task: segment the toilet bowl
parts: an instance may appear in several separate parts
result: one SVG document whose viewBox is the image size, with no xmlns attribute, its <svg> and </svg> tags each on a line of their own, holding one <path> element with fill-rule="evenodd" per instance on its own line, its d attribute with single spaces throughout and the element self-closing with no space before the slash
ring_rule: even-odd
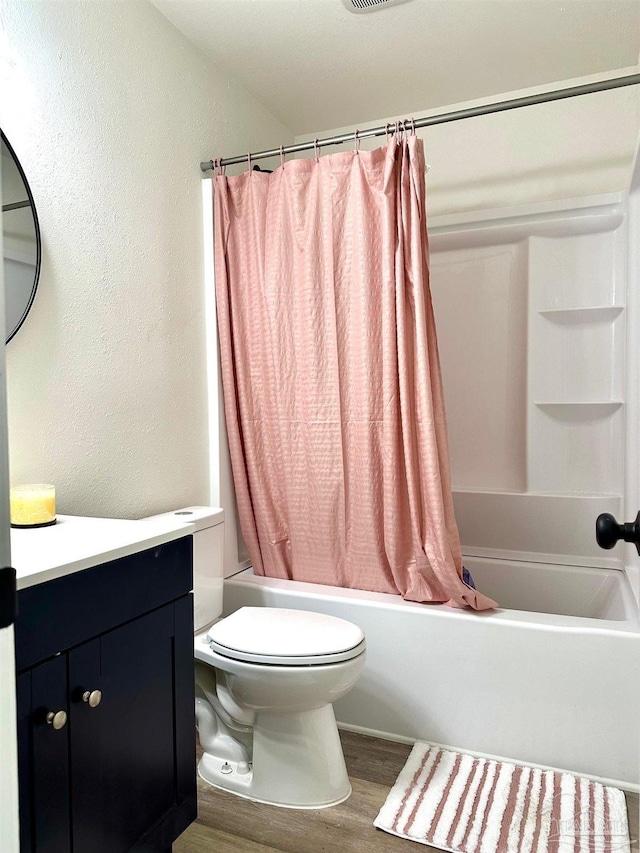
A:
<svg viewBox="0 0 640 853">
<path fill-rule="evenodd" d="M 196 714 L 203 755 L 199 765 L 200 776 L 210 784 L 254 800 L 294 808 L 320 808 L 343 802 L 351 792 L 332 704 L 353 688 L 365 662 L 365 640 L 361 630 L 351 623 L 327 615 L 284 609 L 243 607 L 195 638 L 196 674 Z"/>
<path fill-rule="evenodd" d="M 223 618 L 224 511 L 207 507 L 191 507 L 169 514 L 196 525 L 194 537 L 194 645 L 196 697 L 196 724 L 203 753 L 197 771 L 207 783 L 248 799 L 289 808 L 312 809 L 328 807 L 346 800 L 351 791 L 332 705 L 353 687 L 365 663 L 365 637 L 360 628 L 350 622 L 321 613 L 265 607 L 244 607 Z"/>
</svg>

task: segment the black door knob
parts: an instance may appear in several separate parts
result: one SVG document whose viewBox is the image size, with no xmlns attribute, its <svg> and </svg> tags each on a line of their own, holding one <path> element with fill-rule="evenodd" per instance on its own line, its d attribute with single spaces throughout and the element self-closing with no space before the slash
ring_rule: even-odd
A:
<svg viewBox="0 0 640 853">
<path fill-rule="evenodd" d="M 611 549 L 621 539 L 627 542 L 634 542 L 639 555 L 640 555 L 640 511 L 633 522 L 619 524 L 611 514 L 607 513 L 599 515 L 596 521 L 596 539 L 599 546 L 604 549 Z"/>
</svg>

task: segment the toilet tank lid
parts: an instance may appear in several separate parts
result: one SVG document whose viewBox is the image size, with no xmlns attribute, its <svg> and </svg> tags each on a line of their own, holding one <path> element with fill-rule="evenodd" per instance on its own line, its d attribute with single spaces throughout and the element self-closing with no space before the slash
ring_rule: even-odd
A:
<svg viewBox="0 0 640 853">
<path fill-rule="evenodd" d="M 182 520 L 186 523 L 195 525 L 196 532 L 202 530 L 219 525 L 224 521 L 224 510 L 220 508 L 204 506 L 189 506 L 180 509 L 160 514 L 151 518 L 174 518 L 177 520 Z"/>
<path fill-rule="evenodd" d="M 343 619 L 325 614 L 300 610 L 264 607 L 242 607 L 210 628 L 208 634 L 215 643 L 233 650 L 267 656 L 297 657 L 332 654 L 347 651 L 361 644 L 365 638 L 362 630 L 356 625 Z"/>
</svg>

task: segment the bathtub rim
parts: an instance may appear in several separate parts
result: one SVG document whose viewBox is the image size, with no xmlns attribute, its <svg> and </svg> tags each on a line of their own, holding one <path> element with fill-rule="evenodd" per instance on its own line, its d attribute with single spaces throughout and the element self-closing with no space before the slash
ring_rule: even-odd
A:
<svg viewBox="0 0 640 853">
<path fill-rule="evenodd" d="M 635 599 L 625 571 L 615 569 L 606 569 L 619 577 L 627 618 L 620 620 L 615 620 L 499 608 L 488 611 L 473 611 L 469 609 L 458 609 L 442 604 L 432 604 L 407 601 L 396 595 L 255 575 L 251 566 L 225 578 L 225 584 L 237 584 L 276 589 L 280 592 L 317 600 L 339 598 L 362 602 L 391 610 L 405 612 L 409 609 L 415 612 L 422 610 L 432 618 L 443 619 L 475 619 L 485 621 L 494 626 L 523 627 L 544 631 L 581 632 L 595 633 L 605 636 L 627 637 L 631 640 L 640 640 L 640 616 L 635 605 Z"/>
</svg>

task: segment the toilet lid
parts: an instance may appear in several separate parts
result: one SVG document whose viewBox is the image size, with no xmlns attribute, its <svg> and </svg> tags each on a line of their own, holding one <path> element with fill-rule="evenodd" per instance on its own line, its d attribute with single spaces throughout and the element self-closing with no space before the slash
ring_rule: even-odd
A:
<svg viewBox="0 0 640 853">
<path fill-rule="evenodd" d="M 358 626 L 340 618 L 308 611 L 262 607 L 242 607 L 237 611 L 213 625 L 208 632 L 210 647 L 218 653 L 236 660 L 268 664 L 291 665 L 314 665 L 337 662 L 351 659 L 365 650 L 365 635 Z"/>
</svg>

